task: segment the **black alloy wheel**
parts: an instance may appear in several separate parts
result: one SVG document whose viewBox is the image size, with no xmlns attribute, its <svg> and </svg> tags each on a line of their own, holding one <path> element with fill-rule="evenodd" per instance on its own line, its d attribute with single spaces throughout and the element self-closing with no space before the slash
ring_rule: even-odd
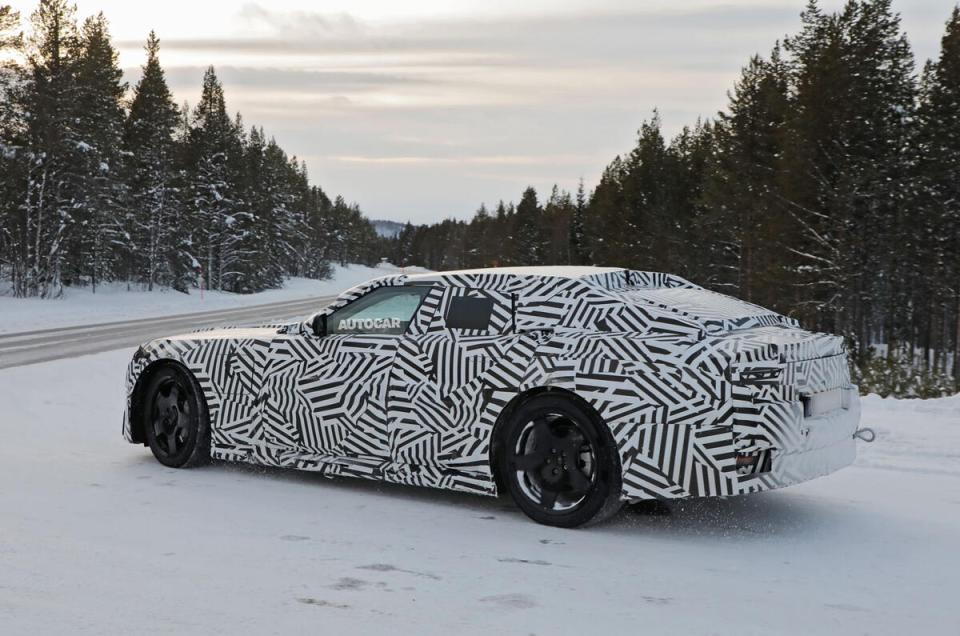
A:
<svg viewBox="0 0 960 636">
<path fill-rule="evenodd" d="M 144 430 L 148 445 L 159 462 L 169 467 L 186 467 L 200 464 L 209 459 L 209 427 L 205 405 L 196 383 L 186 370 L 171 364 L 165 366 L 153 373 L 146 388 L 142 411 Z"/>
<path fill-rule="evenodd" d="M 620 464 L 612 437 L 597 417 L 571 398 L 543 395 L 532 399 L 521 406 L 507 425 L 500 455 L 500 472 L 518 506 L 536 522 L 563 527 L 573 527 L 609 517 L 620 508 Z"/>
</svg>

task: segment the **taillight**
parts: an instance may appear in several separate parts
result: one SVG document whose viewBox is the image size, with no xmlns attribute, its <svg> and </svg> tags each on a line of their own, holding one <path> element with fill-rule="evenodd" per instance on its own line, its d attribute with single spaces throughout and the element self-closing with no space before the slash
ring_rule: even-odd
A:
<svg viewBox="0 0 960 636">
<path fill-rule="evenodd" d="M 736 457 L 736 470 L 739 475 L 747 475 L 761 473 L 770 471 L 772 467 L 771 454 L 771 450 L 761 450 L 747 453 L 738 453 Z"/>
<path fill-rule="evenodd" d="M 763 385 L 778 384 L 783 371 L 783 367 L 756 365 L 731 365 L 727 371 L 727 377 L 731 382 L 741 385 Z"/>
<path fill-rule="evenodd" d="M 760 457 L 759 453 L 751 453 L 749 454 L 737 454 L 736 459 L 737 468 L 754 466 L 759 463 Z"/>
</svg>

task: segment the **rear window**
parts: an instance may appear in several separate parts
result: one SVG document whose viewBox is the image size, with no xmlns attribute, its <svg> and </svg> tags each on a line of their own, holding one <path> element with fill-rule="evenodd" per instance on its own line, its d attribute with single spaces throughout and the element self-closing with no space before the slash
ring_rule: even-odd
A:
<svg viewBox="0 0 960 636">
<path fill-rule="evenodd" d="M 446 328 L 455 329 L 487 330 L 490 325 L 494 302 L 492 298 L 486 297 L 453 296 L 450 302 L 445 319 Z"/>
<path fill-rule="evenodd" d="M 755 316 L 776 315 L 775 313 L 762 307 L 728 296 L 703 289 L 670 288 L 668 289 L 647 289 L 629 290 L 623 294 L 631 300 L 641 300 L 681 312 L 704 321 L 718 320 L 732 320 Z"/>
</svg>

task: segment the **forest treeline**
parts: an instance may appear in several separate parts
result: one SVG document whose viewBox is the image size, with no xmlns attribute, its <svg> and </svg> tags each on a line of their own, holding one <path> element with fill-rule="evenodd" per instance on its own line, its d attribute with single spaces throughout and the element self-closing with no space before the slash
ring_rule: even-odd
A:
<svg viewBox="0 0 960 636">
<path fill-rule="evenodd" d="M 65 285 L 88 286 L 93 290 L 103 281 L 124 281 L 151 289 L 159 285 L 185 290 L 202 284 L 209 288 L 248 293 L 281 285 L 285 276 L 325 277 L 331 261 L 375 263 L 381 242 L 358 208 L 308 182 L 306 166 L 289 155 L 259 127 L 246 127 L 240 115 L 228 115 L 223 88 L 211 66 L 204 76 L 200 101 L 193 107 L 175 104 L 159 60 L 159 40 L 150 33 L 140 80 L 131 88 L 124 81 L 103 13 L 78 22 L 75 7 L 65 0 L 42 0 L 23 31 L 20 16 L 8 6 L 0 6 L 0 276 L 15 296 L 58 297 Z"/>
<path fill-rule="evenodd" d="M 394 261 L 441 269 L 494 265 L 597 264 L 676 273 L 697 283 L 797 317 L 807 327 L 846 335 L 854 354 L 858 379 L 865 389 L 900 395 L 936 395 L 960 390 L 960 298 L 960 8 L 950 14 L 938 58 L 919 69 L 890 0 L 849 1 L 840 12 L 826 13 L 812 0 L 803 11 L 799 32 L 776 44 L 768 55 L 751 58 L 730 93 L 727 107 L 710 120 L 695 122 L 670 140 L 664 139 L 658 115 L 641 125 L 634 150 L 611 161 L 594 191 L 570 193 L 555 188 L 544 200 L 529 187 L 517 203 L 479 209 L 470 222 L 447 220 L 433 225 L 404 227 L 387 254 Z"/>
</svg>

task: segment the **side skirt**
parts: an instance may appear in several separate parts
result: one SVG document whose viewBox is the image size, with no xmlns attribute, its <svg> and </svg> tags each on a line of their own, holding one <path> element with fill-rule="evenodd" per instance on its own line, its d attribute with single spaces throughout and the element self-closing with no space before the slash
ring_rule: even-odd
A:
<svg viewBox="0 0 960 636">
<path fill-rule="evenodd" d="M 496 485 L 489 475 L 418 465 L 394 462 L 388 459 L 373 457 L 347 457 L 288 452 L 270 453 L 244 451 L 215 444 L 211 450 L 211 456 L 216 460 L 246 463 L 257 465 L 316 472 L 326 477 L 352 477 L 398 484 L 436 488 L 490 496 L 497 496 Z"/>
</svg>

